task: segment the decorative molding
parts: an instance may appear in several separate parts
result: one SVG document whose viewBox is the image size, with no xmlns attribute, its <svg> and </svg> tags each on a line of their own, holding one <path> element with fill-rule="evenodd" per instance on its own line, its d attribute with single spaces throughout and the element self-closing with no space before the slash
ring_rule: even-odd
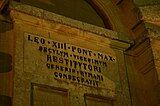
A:
<svg viewBox="0 0 160 106">
<path fill-rule="evenodd" d="M 144 52 L 150 48 L 151 48 L 150 44 L 150 40 L 151 39 L 147 38 L 145 39 L 142 41 L 140 41 L 142 42 L 137 45 L 133 45 L 132 48 L 128 49 L 125 53 L 128 55 L 135 57 L 137 57 L 144 53 Z"/>
<path fill-rule="evenodd" d="M 154 69 L 155 69 L 155 67 L 154 60 L 149 60 L 151 61 L 146 62 L 146 64 L 145 64 L 138 69 L 139 72 L 144 75 L 148 74 L 148 73 Z"/>
<path fill-rule="evenodd" d="M 12 2 L 10 5 L 11 15 L 13 10 L 13 12 L 15 11 L 19 11 L 19 12 L 34 16 L 35 17 L 36 17 L 47 20 L 47 21 L 60 23 L 68 26 L 75 27 L 75 28 L 90 32 L 96 34 L 113 40 L 117 40 L 121 42 L 132 44 L 134 42 L 130 40 L 130 39 L 122 37 L 120 37 L 126 35 L 120 32 L 117 33 L 117 32 L 110 30 L 100 27 L 86 23 L 79 21 L 66 17 L 50 12 L 42 9 L 31 6 L 16 2 Z"/>
</svg>

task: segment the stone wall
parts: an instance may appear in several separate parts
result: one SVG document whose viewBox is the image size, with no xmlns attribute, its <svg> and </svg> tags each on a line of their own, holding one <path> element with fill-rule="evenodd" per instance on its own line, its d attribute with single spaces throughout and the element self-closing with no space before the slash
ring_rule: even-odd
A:
<svg viewBox="0 0 160 106">
<path fill-rule="evenodd" d="M 137 8 L 139 6 L 135 0 L 135 4 L 129 0 L 96 0 L 93 2 L 101 11 L 107 20 L 108 18 L 114 31 L 109 30 L 82 22 L 49 12 L 45 10 L 16 2 L 11 2 L 9 5 L 9 10 L 7 3 L 3 2 L 4 5 L 0 4 L 1 14 L 0 18 L 1 22 L 0 37 L 0 56 L 1 60 L 0 71 L 0 79 L 3 81 L 0 85 L 0 103 L 6 105 L 6 104 L 10 105 L 13 97 L 13 106 L 37 105 L 41 104 L 43 105 L 56 104 L 76 106 L 89 105 L 107 105 L 126 106 L 130 105 L 137 106 L 146 106 L 144 105 L 156 106 L 159 102 L 159 47 L 159 6 L 144 6 Z"/>
<path fill-rule="evenodd" d="M 14 68 L 14 85 L 13 106 L 23 106 L 43 104 L 55 104 L 62 103 L 61 105 L 79 106 L 88 105 L 110 105 L 115 105 L 126 106 L 131 104 L 128 82 L 125 65 L 124 55 L 124 51 L 129 48 L 130 44 L 129 40 L 125 39 L 120 39 L 118 33 L 110 30 L 105 29 L 81 22 L 74 20 L 43 10 L 33 7 L 22 4 L 13 3 L 11 9 L 10 14 L 14 23 L 14 33 L 16 40 Z"/>
<path fill-rule="evenodd" d="M 160 40 L 159 42 L 160 28 L 160 17 L 159 15 L 160 5 L 156 4 L 158 5 L 151 5 L 140 7 L 141 10 L 143 15 L 143 19 L 145 20 L 146 29 L 147 27 L 149 34 L 148 38 L 149 37 L 151 42 L 150 43 L 152 48 L 153 54 L 154 57 L 153 57 L 156 70 L 155 71 L 155 78 L 157 79 L 154 79 L 150 77 L 150 78 L 152 82 L 150 83 L 154 84 L 152 86 L 154 87 L 154 91 L 156 91 L 155 94 L 157 96 L 158 100 L 159 101 L 160 101 L 160 90 L 159 92 L 160 86 L 160 73 L 159 66 L 160 68 L 159 59 L 159 48 Z M 158 102 L 159 104 L 160 104 L 159 102 Z"/>
</svg>

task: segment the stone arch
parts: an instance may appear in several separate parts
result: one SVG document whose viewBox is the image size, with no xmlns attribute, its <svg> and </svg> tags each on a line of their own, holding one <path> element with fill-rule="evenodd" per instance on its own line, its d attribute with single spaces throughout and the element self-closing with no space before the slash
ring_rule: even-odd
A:
<svg viewBox="0 0 160 106">
<path fill-rule="evenodd" d="M 137 6 L 134 2 L 133 0 L 91 0 L 108 18 L 110 22 L 113 29 L 114 30 L 119 33 L 122 33 L 122 35 L 118 35 L 119 38 L 132 40 L 134 43 L 126 52 L 125 50 L 126 55 L 125 57 L 127 66 L 127 70 L 129 82 L 132 103 L 134 106 L 151 105 L 157 105 L 158 103 L 158 94 L 157 86 L 159 86 L 158 83 L 157 73 L 153 58 L 153 54 L 151 45 L 150 40 L 148 37 L 149 34 L 142 19 L 142 15 L 139 8 Z"/>
<path fill-rule="evenodd" d="M 119 35 L 118 37 L 124 39 L 122 38 L 126 39 L 130 38 L 131 39 L 129 35 L 130 34 L 130 30 L 128 30 L 125 26 L 126 22 L 121 21 L 124 20 L 122 14 L 121 16 L 122 9 L 119 8 L 120 2 L 116 3 L 114 1 L 110 0 L 84 0 L 83 2 L 85 1 L 89 3 L 93 9 L 97 12 L 103 21 L 104 23 L 105 28 L 109 29 L 122 33 L 120 37 Z M 36 3 L 38 0 L 31 0 L 32 1 L 25 0 L 27 1 L 23 0 L 14 0 L 16 1 L 24 3 L 38 7 L 39 7 L 40 3 L 36 4 Z M 44 3 L 45 6 L 47 6 L 46 3 L 52 4 L 50 3 L 52 2 L 47 1 L 43 2 L 43 1 L 44 0 L 39 0 L 41 3 Z M 45 8 L 43 5 L 41 8 L 45 9 Z M 50 10 L 48 10 L 52 12 L 54 11 Z M 65 14 L 61 14 L 65 16 Z M 99 20 L 97 17 L 97 21 Z M 75 18 L 73 17 L 72 17 L 73 19 Z M 79 20 L 82 21 L 84 20 Z M 93 24 L 92 22 L 91 24 Z"/>
<path fill-rule="evenodd" d="M 138 41 L 134 39 L 138 39 L 140 37 L 144 37 L 142 36 L 146 31 L 143 22 L 141 19 L 141 15 L 138 8 L 134 5 L 133 0 L 84 0 L 88 2 L 93 8 L 99 14 L 103 21 L 106 28 L 109 29 L 119 32 L 118 38 L 119 37 L 120 39 L 124 39 L 135 40 L 136 42 Z M 25 0 L 14 0 L 16 1 L 24 3 L 26 3 Z M 140 29 L 141 29 L 141 32 L 137 31 Z M 42 1 L 44 0 L 40 0 Z"/>
<path fill-rule="evenodd" d="M 114 30 L 118 32 L 122 33 L 122 35 L 118 36 L 119 38 L 126 39 L 126 38 L 132 40 L 137 39 L 145 32 L 145 28 L 142 20 L 141 19 L 141 15 L 139 10 L 134 4 L 132 0 L 90 0 L 90 2 L 96 10 L 100 13 L 104 20 L 108 21 L 108 22 L 112 28 Z M 142 32 L 138 32 L 138 28 L 140 28 Z"/>
<path fill-rule="evenodd" d="M 100 17 L 98 13 L 97 15 L 97 11 L 94 11 L 97 9 L 92 8 L 92 7 L 87 1 L 89 0 L 76 0 L 78 1 L 72 0 L 62 0 L 64 1 L 56 0 L 51 1 L 53 0 L 19 0 L 17 1 L 19 2 L 30 5 L 40 8 L 41 8 L 48 11 L 73 19 L 84 22 L 101 27 L 105 28 L 112 29 L 108 23 L 106 19 L 107 24 L 104 23 L 104 20 L 101 16 Z M 18 0 L 16 0 L 14 0 L 16 1 Z"/>
<path fill-rule="evenodd" d="M 101 6 L 99 6 L 92 0 L 86 0 L 95 10 L 101 17 L 103 20 L 106 28 L 109 29 L 113 30 L 112 24 L 111 23 L 107 15 L 100 7 Z"/>
<path fill-rule="evenodd" d="M 146 37 L 146 30 L 143 21 L 141 20 L 141 16 L 139 11 L 135 5 L 134 4 L 132 0 L 92 0 L 93 5 L 98 6 L 96 7 L 95 7 L 100 13 L 106 22 L 106 23 L 111 24 L 113 30 L 114 30 L 119 33 L 123 33 L 118 35 L 119 38 L 124 39 L 134 40 L 135 44 L 135 46 L 133 46 L 127 51 L 126 56 L 125 58 L 128 66 L 127 68 L 129 76 L 129 80 L 131 89 L 131 95 L 133 100 L 133 104 L 136 106 L 151 105 L 155 102 L 154 98 L 156 98 L 150 92 L 154 90 L 154 88 L 151 83 L 149 78 L 148 80 L 145 76 L 147 72 L 155 72 L 153 59 L 152 54 L 152 52 L 149 41 Z M 156 77 L 153 77 L 153 80 L 156 80 Z M 139 62 L 140 60 L 144 60 L 143 62 Z M 148 101 L 146 103 L 146 100 L 150 100 Z M 109 22 L 106 21 L 110 20 L 109 21 Z M 141 65 L 138 64 L 140 63 Z M 152 100 L 150 99 L 153 98 Z"/>
</svg>

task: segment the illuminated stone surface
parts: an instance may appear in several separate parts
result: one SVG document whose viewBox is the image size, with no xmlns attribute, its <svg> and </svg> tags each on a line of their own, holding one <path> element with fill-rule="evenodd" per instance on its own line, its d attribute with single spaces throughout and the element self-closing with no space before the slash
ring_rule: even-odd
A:
<svg viewBox="0 0 160 106">
<path fill-rule="evenodd" d="M 9 9 L 10 11 L 8 15 L 4 10 L 0 16 L 1 23 L 0 30 L 0 45 L 1 61 L 5 60 L 0 69 L 0 77 L 1 81 L 0 88 L 0 103 L 6 105 L 20 106 L 39 105 L 44 106 L 48 105 L 75 106 L 99 106 L 97 105 L 106 106 L 131 106 L 129 105 L 138 106 L 156 106 L 159 102 L 159 51 L 158 47 L 159 43 L 159 17 L 158 12 L 159 6 L 140 7 L 140 11 L 131 1 L 120 1 L 99 0 L 95 2 L 102 10 L 106 15 L 108 12 L 108 17 L 110 20 L 114 31 L 106 29 L 89 24 L 59 15 L 39 8 L 16 2 L 11 2 Z M 141 17 L 139 12 L 142 12 L 143 17 Z M 143 18 L 145 22 L 141 21 Z"/>
</svg>

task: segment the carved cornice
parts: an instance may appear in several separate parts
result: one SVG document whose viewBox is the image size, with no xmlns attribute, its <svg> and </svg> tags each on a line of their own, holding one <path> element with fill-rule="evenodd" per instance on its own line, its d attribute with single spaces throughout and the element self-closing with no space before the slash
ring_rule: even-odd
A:
<svg viewBox="0 0 160 106">
<path fill-rule="evenodd" d="M 15 16 L 13 19 L 14 14 L 14 10 L 15 11 L 23 13 L 46 20 L 52 22 L 60 23 L 68 26 L 75 27 L 75 28 L 90 32 L 96 34 L 110 39 L 117 40 L 124 43 L 131 44 L 134 42 L 132 41 L 127 38 L 124 39 L 118 36 L 122 36 L 125 34 L 118 32 L 117 32 L 103 28 L 99 27 L 89 24 L 79 21 L 68 18 L 51 12 L 41 9 L 31 6 L 16 2 L 11 2 L 10 7 L 11 12 L 10 14 L 12 15 L 13 21 L 15 17 L 16 18 Z"/>
</svg>

